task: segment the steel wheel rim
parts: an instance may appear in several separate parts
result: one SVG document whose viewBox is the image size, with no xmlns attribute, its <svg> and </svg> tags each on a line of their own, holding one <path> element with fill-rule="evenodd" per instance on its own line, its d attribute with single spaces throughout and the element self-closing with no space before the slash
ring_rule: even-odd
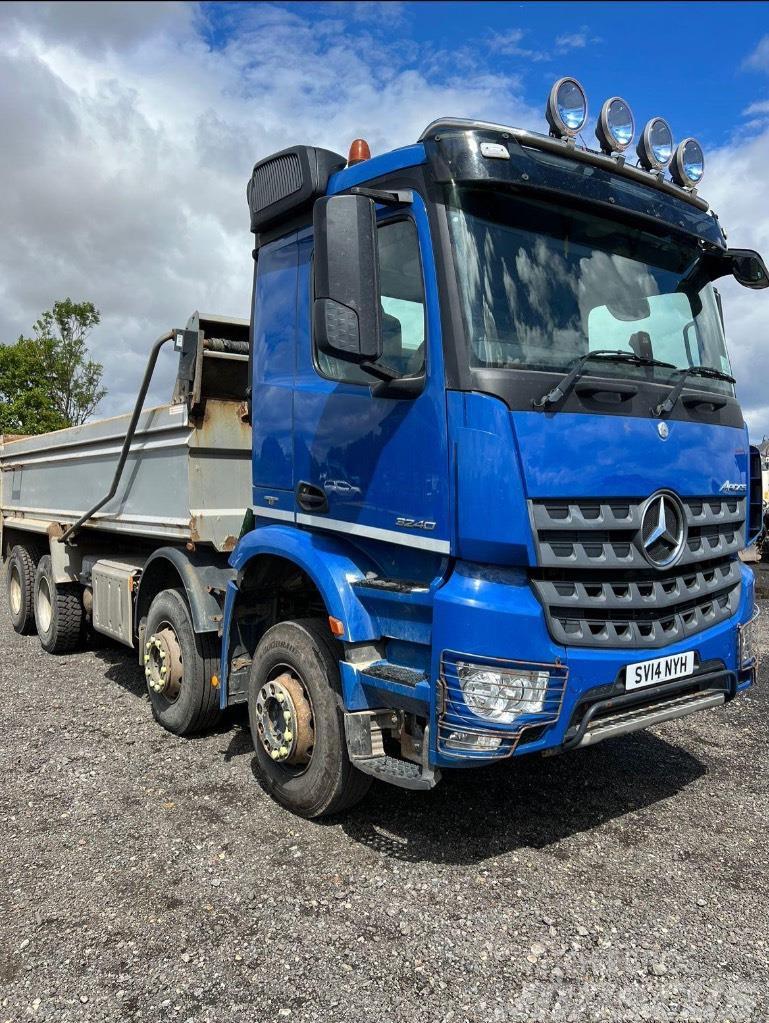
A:
<svg viewBox="0 0 769 1023">
<path fill-rule="evenodd" d="M 19 568 L 16 564 L 12 564 L 10 569 L 9 578 L 9 602 L 12 614 L 16 617 L 20 615 L 22 608 L 22 598 L 23 590 Z"/>
<path fill-rule="evenodd" d="M 47 633 L 51 626 L 53 611 L 53 604 L 50 584 L 47 576 L 41 576 L 39 582 L 37 593 L 36 610 L 36 619 L 39 630 L 43 633 Z"/>
<path fill-rule="evenodd" d="M 170 622 L 163 620 L 145 643 L 144 662 L 146 680 L 151 693 L 164 699 L 171 704 L 178 700 L 183 687 L 183 655 L 176 631 Z"/>
<path fill-rule="evenodd" d="M 312 700 L 302 677 L 291 665 L 279 664 L 272 671 L 258 692 L 255 702 L 255 711 L 257 738 L 263 752 L 269 760 L 294 776 L 299 776 L 310 768 L 315 740 Z"/>
</svg>

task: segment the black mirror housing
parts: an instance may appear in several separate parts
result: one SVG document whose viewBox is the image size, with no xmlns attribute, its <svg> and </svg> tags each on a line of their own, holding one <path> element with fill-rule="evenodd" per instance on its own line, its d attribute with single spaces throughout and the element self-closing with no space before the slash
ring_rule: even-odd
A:
<svg viewBox="0 0 769 1023">
<path fill-rule="evenodd" d="M 755 250 L 729 249 L 726 254 L 731 266 L 731 272 L 738 283 L 746 287 L 757 290 L 769 287 L 769 272 L 761 256 Z"/>
<path fill-rule="evenodd" d="M 376 362 L 381 356 L 383 343 L 379 291 L 379 268 L 377 244 L 375 202 L 364 195 L 345 194 L 317 199 L 313 211 L 314 239 L 314 282 L 313 329 L 315 341 L 320 351 L 332 357 L 359 364 Z"/>
</svg>

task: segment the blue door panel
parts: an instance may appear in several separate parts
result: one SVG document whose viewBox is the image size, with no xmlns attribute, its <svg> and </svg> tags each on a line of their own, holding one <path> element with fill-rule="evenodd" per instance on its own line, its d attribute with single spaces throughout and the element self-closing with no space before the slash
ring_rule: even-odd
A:
<svg viewBox="0 0 769 1023">
<path fill-rule="evenodd" d="M 342 383 L 322 377 L 314 366 L 311 338 L 311 280 L 312 232 L 300 233 L 298 252 L 297 367 L 293 409 L 295 478 L 325 489 L 329 512 L 324 516 L 313 516 L 313 525 L 322 526 L 322 517 L 338 530 L 349 524 L 351 534 L 398 542 L 400 535 L 406 542 L 447 553 L 451 534 L 449 512 L 446 410 L 437 290 L 424 203 L 415 195 L 414 214 L 422 255 L 427 320 L 426 349 L 428 384 L 416 399 L 373 398 L 370 386 Z M 428 528 L 403 526 L 399 517 L 427 524 Z"/>
</svg>

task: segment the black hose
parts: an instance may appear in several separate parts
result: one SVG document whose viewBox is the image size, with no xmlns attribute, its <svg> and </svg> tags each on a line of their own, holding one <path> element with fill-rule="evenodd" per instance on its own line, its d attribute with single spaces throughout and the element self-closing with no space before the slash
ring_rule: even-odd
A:
<svg viewBox="0 0 769 1023">
<path fill-rule="evenodd" d="M 59 542 L 65 542 L 81 528 L 83 524 L 113 498 L 117 490 L 133 439 L 161 347 L 175 336 L 176 331 L 170 331 L 156 340 L 151 350 L 140 389 L 136 401 L 109 492 L 76 522 L 59 538 Z"/>
</svg>

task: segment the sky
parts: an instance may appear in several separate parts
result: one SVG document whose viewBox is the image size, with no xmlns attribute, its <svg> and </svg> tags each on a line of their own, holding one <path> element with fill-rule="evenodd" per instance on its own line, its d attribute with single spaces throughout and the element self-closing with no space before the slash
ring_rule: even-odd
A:
<svg viewBox="0 0 769 1023">
<path fill-rule="evenodd" d="M 769 16 L 768 3 L 331 3 L 5 3 L 0 10 L 0 342 L 13 342 L 58 298 L 95 301 L 103 319 L 90 338 L 94 356 L 104 363 L 108 394 L 98 414 L 114 415 L 131 407 L 152 340 L 170 327 L 183 325 L 192 310 L 248 317 L 253 260 L 244 188 L 254 161 L 291 144 L 306 143 L 345 153 L 353 137 L 365 136 L 374 153 L 412 142 L 437 115 L 466 116 L 545 131 L 544 102 L 554 79 L 575 75 L 585 87 L 593 115 L 606 97 L 619 94 L 630 103 L 639 125 L 655 114 L 667 117 L 675 137 L 697 136 L 706 152 L 706 175 L 699 192 L 717 211 L 733 246 L 758 249 L 769 259 Z M 769 434 L 769 292 L 753 292 L 722 282 L 727 339 L 743 408 L 754 440 Z M 169 353 L 151 397 L 166 401 L 173 369 Z"/>
</svg>

